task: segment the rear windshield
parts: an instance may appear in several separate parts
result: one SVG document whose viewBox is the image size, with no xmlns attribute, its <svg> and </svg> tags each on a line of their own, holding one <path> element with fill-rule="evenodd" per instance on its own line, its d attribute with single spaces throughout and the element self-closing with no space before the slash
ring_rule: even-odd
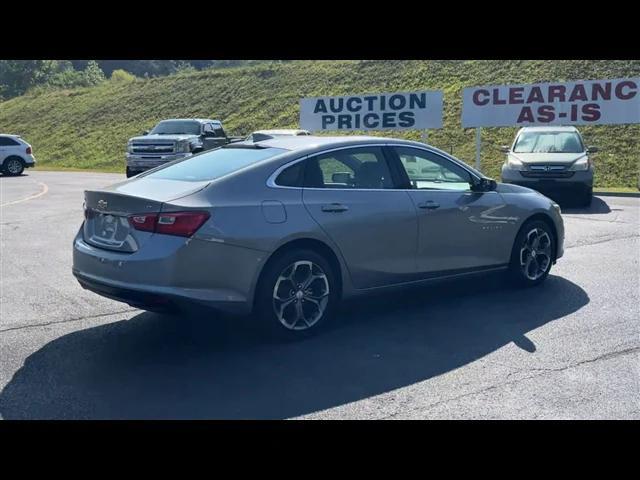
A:
<svg viewBox="0 0 640 480">
<path fill-rule="evenodd" d="M 268 158 L 278 155 L 288 150 L 273 148 L 256 149 L 252 148 L 219 148 L 183 160 L 151 173 L 145 177 L 151 178 L 188 181 L 208 181 L 216 179 Z"/>
<path fill-rule="evenodd" d="M 580 137 L 577 133 L 571 132 L 523 132 L 519 137 L 513 149 L 514 153 L 580 153 L 585 150 Z"/>
</svg>

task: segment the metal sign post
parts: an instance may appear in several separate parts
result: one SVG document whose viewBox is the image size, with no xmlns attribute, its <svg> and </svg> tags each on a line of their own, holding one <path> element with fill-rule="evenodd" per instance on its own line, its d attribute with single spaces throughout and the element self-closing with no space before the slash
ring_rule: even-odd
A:
<svg viewBox="0 0 640 480">
<path fill-rule="evenodd" d="M 427 144 L 428 138 L 428 129 L 425 129 L 422 134 L 421 137 L 422 143 L 423 143 Z"/>
<path fill-rule="evenodd" d="M 481 127 L 476 127 L 476 149 L 475 166 L 476 170 L 481 171 L 481 156 L 480 158 L 481 150 Z"/>
</svg>

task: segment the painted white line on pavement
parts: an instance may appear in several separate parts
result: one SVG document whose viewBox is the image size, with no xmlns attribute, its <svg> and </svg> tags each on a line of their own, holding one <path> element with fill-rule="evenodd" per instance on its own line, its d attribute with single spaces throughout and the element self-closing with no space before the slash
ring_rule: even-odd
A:
<svg viewBox="0 0 640 480">
<path fill-rule="evenodd" d="M 38 183 L 42 188 L 42 190 L 38 193 L 25 198 L 2 204 L 0 204 L 0 208 L 3 207 L 11 205 L 20 203 L 40 197 L 44 195 L 48 192 L 48 187 L 45 183 L 39 182 Z"/>
</svg>

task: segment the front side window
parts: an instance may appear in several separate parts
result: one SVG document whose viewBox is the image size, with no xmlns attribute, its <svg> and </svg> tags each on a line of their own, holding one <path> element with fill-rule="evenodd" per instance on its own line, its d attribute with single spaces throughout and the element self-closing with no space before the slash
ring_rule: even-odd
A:
<svg viewBox="0 0 640 480">
<path fill-rule="evenodd" d="M 585 150 L 580 136 L 574 132 L 551 132 L 523 132 L 518 138 L 513 149 L 513 153 L 581 153 Z"/>
<path fill-rule="evenodd" d="M 226 148 L 222 147 L 173 163 L 143 177 L 148 178 L 188 181 L 211 181 L 261 161 L 286 152 L 287 150 L 275 148 L 256 149 L 252 148 Z"/>
<path fill-rule="evenodd" d="M 339 150 L 309 158 L 306 162 L 304 181 L 304 186 L 310 188 L 366 189 L 393 189 L 394 185 L 387 163 L 381 148 L 375 147 L 364 147 Z"/>
<path fill-rule="evenodd" d="M 470 190 L 471 175 L 466 170 L 443 157 L 434 153 L 423 150 L 403 147 L 398 147 L 394 149 L 398 155 L 410 181 L 412 188 L 417 189 L 440 190 Z"/>
</svg>

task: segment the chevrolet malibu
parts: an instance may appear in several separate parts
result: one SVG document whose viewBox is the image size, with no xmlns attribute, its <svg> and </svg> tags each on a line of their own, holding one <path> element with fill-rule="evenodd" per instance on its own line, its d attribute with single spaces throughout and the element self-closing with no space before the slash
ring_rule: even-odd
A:
<svg viewBox="0 0 640 480">
<path fill-rule="evenodd" d="M 294 337 L 317 331 L 330 321 L 341 299 L 379 292 L 388 288 L 504 269 L 522 286 L 540 285 L 563 252 L 564 230 L 559 207 L 548 198 L 528 188 L 497 183 L 444 152 L 421 143 L 376 137 L 349 136 L 339 137 L 288 136 L 261 141 L 231 144 L 153 169 L 127 181 L 103 189 L 85 191 L 85 219 L 73 244 L 73 273 L 83 287 L 105 296 L 147 310 L 196 304 L 231 313 L 253 314 L 260 324 L 274 332 Z"/>
</svg>

